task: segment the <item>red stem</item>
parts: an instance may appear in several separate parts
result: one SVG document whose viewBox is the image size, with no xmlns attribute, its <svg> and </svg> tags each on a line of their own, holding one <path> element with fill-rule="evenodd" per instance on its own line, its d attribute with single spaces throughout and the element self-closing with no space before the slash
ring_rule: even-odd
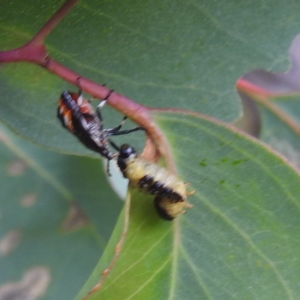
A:
<svg viewBox="0 0 300 300">
<path fill-rule="evenodd" d="M 79 76 L 82 90 L 100 100 L 106 97 L 110 90 L 106 87 L 89 80 L 60 64 L 48 56 L 46 48 L 42 43 L 46 37 L 56 26 L 78 1 L 79 0 L 67 0 L 57 12 L 51 17 L 37 34 L 26 44 L 19 48 L 6 51 L 0 52 L 0 62 L 5 63 L 21 61 L 30 62 L 37 64 L 67 81 L 77 86 Z M 142 127 L 146 129 L 148 135 L 161 154 L 165 156 L 168 166 L 171 171 L 175 172 L 175 168 L 172 160 L 167 142 L 159 129 L 153 121 L 150 111 L 152 109 L 134 102 L 124 96 L 113 92 L 106 103 L 130 118 Z"/>
<path fill-rule="evenodd" d="M 40 64 L 44 61 L 47 56 L 46 49 L 44 45 L 39 45 L 33 46 L 29 44 L 27 44 L 23 46 L 22 47 L 10 50 L 0 52 L 0 63 L 4 63 L 17 62 L 23 61 L 35 63 Z"/>
<path fill-rule="evenodd" d="M 137 103 L 120 94 L 113 92 L 108 99 L 107 104 L 113 107 L 131 119 L 142 127 L 146 129 L 148 136 L 149 135 L 161 154 L 165 156 L 168 165 L 171 171 L 175 173 L 175 168 L 172 160 L 167 142 L 159 129 L 154 122 L 150 113 L 152 109 Z M 78 85 L 78 79 L 80 76 L 80 83 L 82 90 L 98 99 L 104 99 L 110 91 L 107 87 L 98 84 L 81 76 L 52 59 L 48 58 L 44 64 L 44 67 L 49 71 L 59 76 L 65 80 L 75 85 Z"/>
<path fill-rule="evenodd" d="M 67 0 L 59 9 L 45 24 L 41 29 L 28 43 L 28 44 L 33 45 L 37 45 L 42 43 L 47 36 L 58 24 L 68 13 L 73 7 L 77 4 L 78 0 Z"/>
<path fill-rule="evenodd" d="M 236 86 L 237 90 L 249 95 L 255 95 L 260 97 L 261 98 L 266 98 L 271 97 L 276 95 L 272 93 L 255 85 L 248 81 L 243 79 L 244 78 L 241 78 L 237 81 Z"/>
<path fill-rule="evenodd" d="M 39 32 L 27 43 L 21 47 L 14 49 L 0 52 L 0 63 L 3 63 L 22 61 L 32 62 L 41 65 L 43 65 L 48 55 L 46 48 L 42 43 L 46 37 L 76 4 L 79 0 L 67 0 L 59 9 L 45 24 Z"/>
<path fill-rule="evenodd" d="M 113 107 L 124 114 L 132 119 L 138 124 L 143 127 L 146 128 L 149 133 L 153 131 L 154 139 L 161 138 L 154 133 L 157 129 L 149 113 L 149 108 L 133 101 L 120 94 L 113 92 L 108 99 L 107 104 Z M 106 86 L 100 85 L 90 80 L 80 76 L 81 75 L 69 69 L 49 57 L 44 64 L 44 67 L 49 71 L 57 75 L 67 81 L 75 85 L 79 84 L 78 83 L 78 78 L 80 78 L 80 83 L 82 90 L 89 94 L 98 99 L 103 99 L 107 96 L 110 91 Z"/>
</svg>

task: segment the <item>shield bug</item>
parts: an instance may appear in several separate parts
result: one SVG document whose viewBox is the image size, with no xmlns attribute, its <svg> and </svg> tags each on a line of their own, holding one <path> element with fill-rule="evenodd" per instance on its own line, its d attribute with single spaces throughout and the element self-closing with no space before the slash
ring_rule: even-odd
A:
<svg viewBox="0 0 300 300">
<path fill-rule="evenodd" d="M 110 140 L 111 145 L 119 152 L 117 163 L 124 177 L 129 179 L 131 185 L 139 188 L 146 193 L 151 194 L 155 196 L 154 205 L 160 217 L 166 220 L 172 220 L 177 217 L 180 213 L 184 213 L 184 207 L 192 207 L 187 201 L 187 196 L 195 193 L 186 191 L 187 184 L 182 181 L 166 169 L 156 164 L 138 157 L 137 153 L 132 147 L 127 144 L 123 144 L 120 148 L 111 141 Z"/>
<path fill-rule="evenodd" d="M 58 119 L 61 121 L 62 126 L 72 133 L 89 149 L 99 153 L 107 159 L 107 171 L 109 175 L 109 161 L 118 155 L 112 153 L 109 148 L 107 138 L 111 136 L 127 134 L 139 130 L 144 130 L 142 127 L 138 127 L 128 130 L 119 131 L 127 118 L 126 115 L 119 125 L 113 128 L 104 129 L 103 124 L 103 119 L 101 113 L 101 108 L 102 108 L 113 91 L 112 89 L 107 96 L 100 103 L 95 111 L 90 102 L 83 98 L 81 89 L 80 87 L 78 93 L 67 91 L 63 91 L 58 103 L 57 114 Z"/>
</svg>

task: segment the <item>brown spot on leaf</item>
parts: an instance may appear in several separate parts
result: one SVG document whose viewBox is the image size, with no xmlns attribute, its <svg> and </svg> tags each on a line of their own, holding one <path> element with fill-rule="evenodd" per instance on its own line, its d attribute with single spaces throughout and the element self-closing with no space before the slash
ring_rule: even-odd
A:
<svg viewBox="0 0 300 300">
<path fill-rule="evenodd" d="M 10 176 L 19 176 L 23 174 L 26 168 L 26 163 L 22 160 L 20 158 L 9 163 L 7 167 L 7 171 Z"/>
<path fill-rule="evenodd" d="M 31 193 L 27 194 L 22 197 L 20 202 L 22 206 L 27 207 L 34 205 L 36 203 L 37 195 L 36 193 Z"/>
<path fill-rule="evenodd" d="M 44 295 L 49 285 L 50 281 L 50 277 L 49 270 L 44 267 L 33 267 L 27 271 L 19 282 L 9 282 L 4 284 L 0 286 L 0 300 L 18 300 L 20 299 L 25 300 L 34 300 Z"/>
<path fill-rule="evenodd" d="M 10 254 L 13 250 L 15 250 L 19 243 L 21 238 L 21 232 L 18 230 L 11 230 L 1 239 L 0 240 L 0 255 L 2 256 L 6 256 Z M 1 296 L 0 299 L 2 299 Z"/>
<path fill-rule="evenodd" d="M 76 230 L 80 228 L 85 226 L 88 222 L 88 221 L 84 214 L 78 205 L 74 204 L 72 204 L 62 225 L 62 230 L 65 231 L 71 231 Z"/>
<path fill-rule="evenodd" d="M 4 144 L 8 144 L 9 142 L 9 140 L 7 136 L 1 131 L 0 132 L 0 141 L 4 143 Z"/>
</svg>

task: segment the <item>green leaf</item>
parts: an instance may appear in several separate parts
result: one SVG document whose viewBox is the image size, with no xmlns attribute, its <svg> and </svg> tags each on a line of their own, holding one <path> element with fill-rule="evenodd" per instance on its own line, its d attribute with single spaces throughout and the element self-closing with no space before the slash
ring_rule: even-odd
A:
<svg viewBox="0 0 300 300">
<path fill-rule="evenodd" d="M 207 118 L 169 113 L 157 113 L 154 118 L 167 135 L 170 143 L 178 172 L 183 180 L 190 183 L 189 189 L 197 191 L 188 200 L 195 206 L 172 222 L 160 220 L 153 209 L 153 198 L 132 190 L 132 196 L 128 232 L 124 245 L 116 263 L 98 291 L 91 295 L 88 299 L 250 299 L 297 299 L 300 291 L 299 284 L 300 260 L 297 254 L 300 245 L 298 237 L 300 204 L 299 197 L 300 187 L 299 174 L 262 144 L 232 129 Z M 99 279 L 101 272 L 107 268 L 123 226 L 123 216 L 115 229 L 114 235 L 92 277 L 76 300 L 80 299 Z M 177 130 L 175 135 L 173 130 L 175 126 Z"/>
<path fill-rule="evenodd" d="M 174 107 L 198 111 L 228 121 L 236 119 L 240 114 L 240 105 L 234 89 L 236 79 L 253 67 L 254 63 L 267 66 L 279 61 L 278 56 L 282 57 L 288 40 L 293 36 L 292 27 L 287 34 L 287 24 L 282 28 L 277 28 L 278 36 L 284 30 L 285 41 L 274 38 L 272 25 L 258 28 L 264 30 L 264 37 L 253 28 L 253 35 L 248 35 L 253 13 L 266 25 L 274 23 L 280 24 L 281 17 L 275 13 L 266 15 L 266 8 L 254 3 L 249 6 L 245 3 L 237 5 L 235 1 L 223 3 L 206 2 L 174 3 L 169 1 L 145 3 L 137 3 L 133 1 L 105 1 L 100 4 L 96 1 L 79 1 L 79 3 L 53 31 L 45 41 L 50 55 L 66 66 L 82 75 L 99 83 L 105 83 L 110 87 L 142 104 L 154 107 Z M 3 65 L 0 75 L 0 87 L 2 92 L 0 117 L 4 122 L 27 138 L 51 148 L 59 148 L 69 152 L 85 153 L 55 122 L 55 111 L 59 95 L 63 89 L 76 89 L 38 67 L 19 63 Z M 0 10 L 7 12 L 0 16 L 3 31 L 0 43 L 2 50 L 19 46 L 27 42 L 61 4 L 61 1 L 44 1 L 42 6 L 33 1 L 1 2 Z M 106 120 L 112 120 L 110 126 L 119 122 L 120 116 L 109 111 L 105 113 Z M 291 5 L 287 7 L 281 4 L 290 13 L 296 14 L 297 10 Z M 141 139 L 130 136 L 131 141 L 138 145 Z M 266 42 L 262 44 L 257 37 L 258 34 Z M 241 15 L 248 18 L 240 20 Z M 278 13 L 281 5 L 278 1 Z"/>
<path fill-rule="evenodd" d="M 299 55 L 300 41 L 300 34 L 294 40 L 290 48 L 290 54 L 291 66 L 289 72 L 281 72 L 274 73 L 263 70 L 256 70 L 247 74 L 240 79 L 237 85 L 246 104 L 248 103 L 248 108 L 250 108 L 249 103 L 253 102 L 257 105 L 251 109 L 246 109 L 245 116 L 250 120 L 248 128 L 256 124 L 260 124 L 257 136 L 276 150 L 283 154 L 294 166 L 299 167 L 300 143 L 299 135 L 300 131 L 300 111 L 299 107 L 300 91 L 300 85 L 298 81 L 300 74 L 300 59 Z"/>
<path fill-rule="evenodd" d="M 292 110 L 286 114 L 287 119 L 282 119 L 275 113 L 263 105 L 258 105 L 261 116 L 263 120 L 263 130 L 261 131 L 260 138 L 267 143 L 274 149 L 281 153 L 296 167 L 300 167 L 299 161 L 300 151 L 300 145 L 299 132 L 300 126 L 299 119 L 300 115 L 298 112 L 298 102 L 300 99 L 299 94 L 291 97 L 282 97 L 279 99 L 272 99 L 273 105 L 283 112 L 289 108 Z"/>
<path fill-rule="evenodd" d="M 299 293 L 297 283 L 299 272 L 297 253 L 298 205 L 299 184 L 296 173 L 260 145 L 205 120 L 198 120 L 195 127 L 176 124 L 182 117 L 178 115 L 171 121 L 161 115 L 157 120 L 167 132 L 179 173 L 185 181 L 189 181 L 197 192 L 190 200 L 195 206 L 187 214 L 170 223 L 159 220 L 153 210 L 151 198 L 133 194 L 129 233 L 119 260 L 106 280 L 103 292 L 111 299 L 122 298 L 123 292 L 140 300 L 145 293 L 149 299 L 184 298 L 251 299 L 296 299 Z M 300 12 L 297 2 L 199 1 L 190 2 L 158 1 L 145 2 L 123 1 L 92 1 L 81 1 L 46 39 L 46 44 L 51 56 L 81 75 L 108 86 L 142 104 L 154 107 L 174 107 L 197 111 L 225 121 L 235 120 L 240 114 L 240 105 L 234 89 L 236 79 L 254 68 L 286 70 L 288 62 L 286 53 L 291 40 L 299 32 Z M 59 125 L 55 115 L 57 102 L 62 89 L 77 90 L 41 68 L 25 63 L 0 65 L 0 119 L 17 133 L 48 148 L 84 155 L 94 155 Z M 108 237 L 112 225 L 105 225 L 107 219 L 114 221 L 119 208 L 111 204 L 114 198 L 106 188 L 107 184 L 95 160 L 62 156 L 57 172 L 62 183 L 73 190 L 76 199 L 89 208 L 85 210 L 99 230 L 105 229 Z M 8 49 L 21 46 L 33 36 L 61 5 L 61 1 L 44 1 L 40 5 L 35 1 L 18 1 L 3 1 L 0 5 L 0 22 L 1 30 L 0 49 Z M 109 265 L 123 227 L 120 219 L 109 245 L 91 280 L 86 285 L 83 295 L 98 281 L 100 273 Z M 74 271 L 80 265 L 80 271 L 71 272 L 71 276 L 56 276 L 61 282 L 58 293 L 45 296 L 53 299 L 64 299 L 68 297 L 60 289 L 69 289 L 74 274 L 84 276 L 79 255 L 72 265 Z M 141 150 L 144 140 L 141 133 L 118 138 L 119 143 L 126 141 Z M 105 127 L 117 125 L 122 116 L 105 107 Z M 87 198 L 87 194 L 95 199 L 108 200 L 101 203 L 101 208 Z M 13 281 L 17 281 L 22 277 L 21 267 L 15 267 L 19 272 Z M 179 237 L 179 247 L 173 247 L 174 236 Z M 112 210 L 112 218 L 105 218 L 107 208 Z M 40 160 L 47 164 L 50 152 Z M 65 250 L 63 258 L 63 263 L 70 253 Z M 18 188 L 10 191 L 17 198 Z M 74 244 L 68 243 L 68 251 L 72 251 Z M 56 218 L 56 211 L 50 212 L 51 218 Z M 41 249 L 33 245 L 30 251 Z M 26 262 L 27 257 L 22 256 L 21 263 Z M 137 285 L 141 281 L 150 285 Z M 161 267 L 164 272 L 155 274 Z M 212 128 L 219 132 L 216 137 Z M 57 268 L 60 273 L 65 268 Z"/>
<path fill-rule="evenodd" d="M 34 146 L 16 137 L 1 126 L 0 133 L 0 191 L 0 270 L 0 299 L 8 299 L 8 295 L 13 293 L 21 299 L 31 299 L 35 289 L 39 291 L 37 295 L 45 295 L 42 299 L 72 299 L 93 269 L 103 250 L 114 226 L 122 204 L 108 187 L 104 175 L 103 168 L 98 160 L 57 154 Z M 16 284 L 7 288 L 10 283 Z"/>
<path fill-rule="evenodd" d="M 277 69 L 286 69 L 288 64 L 286 52 L 291 41 L 300 28 L 300 12 L 297 2 L 286 3 L 279 1 L 263 4 L 258 1 L 195 1 L 191 2 L 153 1 L 147 3 L 132 1 L 91 1 L 81 1 L 51 33 L 45 41 L 51 56 L 67 67 L 98 83 L 105 83 L 111 88 L 142 104 L 154 107 L 176 107 L 204 113 L 226 121 L 232 121 L 240 116 L 240 104 L 234 88 L 237 79 L 254 68 Z M 55 118 L 57 101 L 62 90 L 75 88 L 41 68 L 23 63 L 2 65 L 0 72 L 1 107 L 0 119 L 20 134 L 40 144 L 72 153 L 91 155 L 60 127 Z M 10 49 L 28 42 L 60 6 L 62 1 L 47 0 L 39 4 L 32 0 L 26 1 L 1 1 L 0 10 L 6 12 L 0 16 L 1 34 L 0 49 Z M 120 122 L 121 116 L 106 108 L 105 116 L 107 128 Z M 132 143 L 142 148 L 143 140 L 140 135 L 131 135 L 126 138 Z"/>
</svg>

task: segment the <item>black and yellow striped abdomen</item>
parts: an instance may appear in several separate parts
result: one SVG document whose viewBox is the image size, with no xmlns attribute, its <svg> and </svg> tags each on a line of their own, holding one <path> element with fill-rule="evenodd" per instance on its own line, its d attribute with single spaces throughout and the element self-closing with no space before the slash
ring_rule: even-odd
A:
<svg viewBox="0 0 300 300">
<path fill-rule="evenodd" d="M 167 220 L 173 220 L 179 214 L 184 212 L 184 207 L 190 207 L 186 199 L 190 192 L 187 192 L 185 183 L 166 169 L 156 164 L 138 157 L 134 149 L 128 145 L 126 144 L 121 146 L 117 163 L 122 172 L 124 177 L 129 179 L 131 185 L 139 188 L 146 193 L 155 195 L 154 204 L 159 216 Z"/>
</svg>

